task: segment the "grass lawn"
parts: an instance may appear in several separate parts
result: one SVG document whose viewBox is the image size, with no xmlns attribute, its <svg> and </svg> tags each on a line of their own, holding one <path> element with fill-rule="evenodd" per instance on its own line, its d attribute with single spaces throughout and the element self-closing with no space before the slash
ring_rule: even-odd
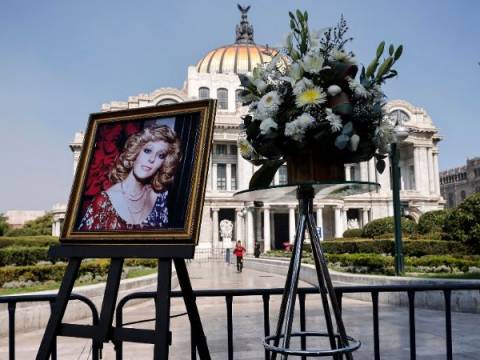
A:
<svg viewBox="0 0 480 360">
<path fill-rule="evenodd" d="M 15 295 L 33 292 L 58 289 L 60 286 L 60 282 L 48 282 L 50 283 L 39 285 L 35 285 L 30 287 L 12 288 L 0 288 L 0 296 L 9 295 Z M 158 270 L 155 268 L 146 268 L 144 269 L 135 269 L 128 272 L 127 279 L 134 278 L 151 274 L 156 272 Z M 100 283 L 105 281 L 103 280 L 94 280 L 87 282 L 80 282 L 77 280 L 74 286 L 82 286 Z"/>
</svg>

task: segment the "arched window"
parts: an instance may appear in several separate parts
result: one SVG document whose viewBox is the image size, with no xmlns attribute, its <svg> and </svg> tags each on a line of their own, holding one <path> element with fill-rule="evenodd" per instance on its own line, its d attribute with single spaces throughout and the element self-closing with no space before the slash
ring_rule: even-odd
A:
<svg viewBox="0 0 480 360">
<path fill-rule="evenodd" d="M 217 93 L 218 105 L 219 109 L 227 110 L 228 108 L 228 90 L 224 88 L 219 88 L 218 90 L 217 88 Z"/>
<path fill-rule="evenodd" d="M 210 91 L 208 87 L 200 87 L 199 90 L 199 99 L 206 99 L 210 98 Z"/>
<path fill-rule="evenodd" d="M 410 119 L 409 115 L 405 112 L 402 110 L 396 109 L 398 110 L 393 110 L 389 115 L 392 120 L 394 124 L 398 124 L 402 125 L 409 121 Z"/>
<path fill-rule="evenodd" d="M 178 103 L 178 101 L 174 99 L 170 98 L 165 98 L 157 102 L 157 105 L 164 105 Z"/>
</svg>

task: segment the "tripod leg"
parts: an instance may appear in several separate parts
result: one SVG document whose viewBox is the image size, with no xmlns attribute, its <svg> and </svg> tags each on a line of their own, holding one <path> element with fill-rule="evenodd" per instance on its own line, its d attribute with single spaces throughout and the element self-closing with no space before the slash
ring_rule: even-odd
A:
<svg viewBox="0 0 480 360">
<path fill-rule="evenodd" d="M 184 259 L 174 259 L 177 275 L 182 291 L 185 304 L 189 318 L 192 330 L 192 340 L 196 345 L 201 360 L 209 360 L 211 359 L 209 351 L 198 310 L 193 294 L 193 292 L 190 280 Z"/>
<path fill-rule="evenodd" d="M 335 318 L 340 336 L 340 340 L 342 347 L 348 346 L 348 341 L 345 328 L 343 322 L 340 309 L 333 286 L 328 269 L 324 255 L 320 245 L 320 240 L 316 231 L 313 231 L 313 224 L 316 224 L 312 214 L 308 216 L 310 217 L 309 222 L 311 227 L 312 237 L 312 249 L 314 252 L 314 256 L 319 265 L 322 272 L 330 299 Z M 353 355 L 350 353 L 346 353 L 347 360 L 353 360 Z"/>
<path fill-rule="evenodd" d="M 36 357 L 36 360 L 47 360 L 50 356 L 52 345 L 55 340 L 56 333 L 57 333 L 67 306 L 68 301 L 73 288 L 74 282 L 78 274 L 78 273 L 82 259 L 78 258 L 70 258 L 56 300 L 54 304 L 52 312 L 47 325 L 46 330 L 41 342 L 39 350 Z"/>
<path fill-rule="evenodd" d="M 302 214 L 299 217 L 295 240 L 286 281 L 285 288 L 280 309 L 276 332 L 276 337 L 274 341 L 274 346 L 278 346 L 279 342 L 279 338 L 282 333 L 282 327 L 283 329 L 283 340 L 282 344 L 283 348 L 288 348 L 290 343 L 290 337 L 293 319 L 296 296 L 298 286 L 299 274 L 301 262 L 302 248 L 304 237 L 306 216 Z M 272 360 L 276 360 L 276 353 L 272 353 Z M 287 359 L 287 355 L 283 355 L 281 359 Z"/>
<path fill-rule="evenodd" d="M 155 331 L 156 341 L 154 345 L 154 360 L 167 360 L 169 352 L 170 338 L 169 326 L 170 324 L 170 300 L 172 260 L 170 259 L 158 259 L 157 291 L 155 301 L 156 318 L 155 325 Z"/>
<path fill-rule="evenodd" d="M 331 349 L 337 349 L 335 335 L 327 294 L 327 290 L 325 284 L 323 270 L 319 262 L 319 257 L 315 246 L 313 246 L 313 242 L 315 241 L 315 234 L 316 230 L 314 224 L 311 223 L 312 220 L 310 215 L 307 220 L 307 223 L 312 245 L 312 251 L 313 256 L 315 264 L 320 293 L 328 332 Z"/>
</svg>

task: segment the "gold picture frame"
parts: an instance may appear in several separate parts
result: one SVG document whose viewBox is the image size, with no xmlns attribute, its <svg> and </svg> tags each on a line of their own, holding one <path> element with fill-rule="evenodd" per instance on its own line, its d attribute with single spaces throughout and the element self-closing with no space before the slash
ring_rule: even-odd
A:
<svg viewBox="0 0 480 360">
<path fill-rule="evenodd" d="M 198 241 L 213 134 L 216 100 L 203 100 L 110 112 L 95 113 L 90 115 L 82 149 L 69 200 L 60 242 L 70 244 L 158 244 L 197 245 Z"/>
</svg>

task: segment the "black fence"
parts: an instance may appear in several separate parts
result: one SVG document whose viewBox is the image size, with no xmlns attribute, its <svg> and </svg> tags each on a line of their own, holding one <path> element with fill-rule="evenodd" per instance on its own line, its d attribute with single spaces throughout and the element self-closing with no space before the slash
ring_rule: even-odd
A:
<svg viewBox="0 0 480 360">
<path fill-rule="evenodd" d="M 439 291 L 443 293 L 445 304 L 444 308 L 445 330 L 445 358 L 449 360 L 453 359 L 452 348 L 452 324 L 451 295 L 453 291 L 480 291 L 480 284 L 461 284 L 423 285 L 347 286 L 337 286 L 335 290 L 341 307 L 343 294 L 358 294 L 363 293 L 370 294 L 371 300 L 373 335 L 373 351 L 372 358 L 376 360 L 381 359 L 380 348 L 379 295 L 383 293 L 406 293 L 408 297 L 409 331 L 410 359 L 416 359 L 415 299 L 415 295 L 419 292 L 434 291 Z M 224 298 L 226 307 L 228 359 L 233 360 L 235 352 L 233 342 L 233 299 L 237 297 L 252 296 L 257 296 L 261 298 L 263 303 L 263 327 L 265 336 L 270 335 L 270 302 L 272 296 L 281 296 L 284 288 L 275 288 L 273 289 L 240 289 L 200 290 L 194 291 L 194 297 L 199 298 L 206 298 L 219 297 Z M 15 356 L 15 314 L 16 304 L 20 302 L 48 302 L 52 305 L 55 300 L 55 295 L 22 295 L 0 297 L 0 303 L 7 303 L 9 316 L 9 359 L 13 360 Z M 155 292 L 138 292 L 126 296 L 119 301 L 116 312 L 116 326 L 119 328 L 128 324 L 123 324 L 123 311 L 125 306 L 129 301 L 137 299 L 155 299 Z M 305 303 L 307 295 L 318 294 L 318 290 L 313 287 L 298 289 L 298 298 L 300 314 L 300 331 L 306 331 L 306 312 Z M 93 303 L 83 296 L 73 295 L 72 298 L 83 302 L 91 309 L 94 326 L 98 321 L 98 313 Z M 123 359 L 123 344 L 119 342 L 115 344 L 116 359 Z M 92 343 L 92 349 L 93 359 L 98 359 L 100 353 L 101 345 Z M 196 359 L 196 351 L 193 343 L 191 349 L 191 359 Z M 172 291 L 172 297 L 182 297 L 181 291 Z M 56 346 L 51 358 L 56 360 Z M 268 359 L 267 351 L 264 359 Z M 302 341 L 302 347 L 306 343 Z"/>
</svg>

